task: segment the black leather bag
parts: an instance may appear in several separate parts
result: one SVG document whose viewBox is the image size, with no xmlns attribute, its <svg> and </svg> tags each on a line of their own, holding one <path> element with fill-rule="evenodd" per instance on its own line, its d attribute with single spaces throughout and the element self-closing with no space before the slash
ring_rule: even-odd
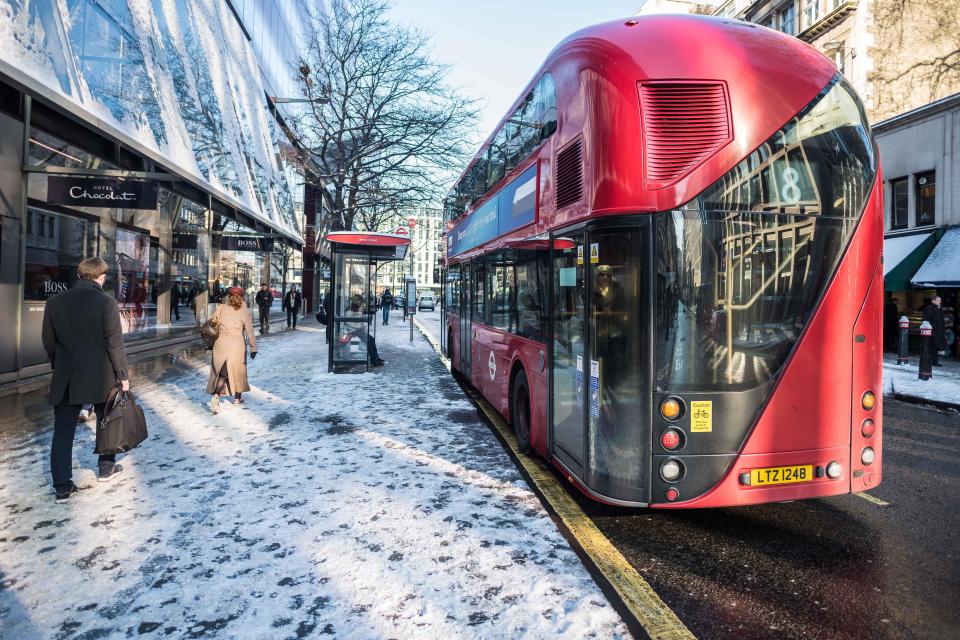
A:
<svg viewBox="0 0 960 640">
<path fill-rule="evenodd" d="M 125 453 L 142 443 L 148 436 L 144 414 L 142 409 L 135 401 L 131 392 L 115 389 L 112 393 L 105 406 L 105 414 L 98 422 L 96 436 L 96 444 L 94 453 L 103 455 L 108 454 Z"/>
<path fill-rule="evenodd" d="M 216 341 L 219 337 L 220 327 L 219 323 L 213 318 L 209 318 L 200 328 L 200 334 L 205 346 L 206 350 L 212 350 Z"/>
</svg>

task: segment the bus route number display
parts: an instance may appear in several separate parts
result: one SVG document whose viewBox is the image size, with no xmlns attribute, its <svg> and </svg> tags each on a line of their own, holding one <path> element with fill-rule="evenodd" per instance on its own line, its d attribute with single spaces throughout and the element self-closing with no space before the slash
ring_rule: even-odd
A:
<svg viewBox="0 0 960 640">
<path fill-rule="evenodd" d="M 690 430 L 694 433 L 707 433 L 712 432 L 712 401 L 691 401 L 691 425 Z"/>
</svg>

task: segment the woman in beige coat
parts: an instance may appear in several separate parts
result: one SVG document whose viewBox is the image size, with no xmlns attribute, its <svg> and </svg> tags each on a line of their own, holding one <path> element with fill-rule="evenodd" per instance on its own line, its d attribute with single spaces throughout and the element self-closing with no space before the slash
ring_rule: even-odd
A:
<svg viewBox="0 0 960 640">
<path fill-rule="evenodd" d="M 238 287 L 230 288 L 227 302 L 219 305 L 213 316 L 219 327 L 219 334 L 212 351 L 212 360 L 207 389 L 207 393 L 211 394 L 210 409 L 213 414 L 218 412 L 220 394 L 234 395 L 236 405 L 243 402 L 242 393 L 250 390 L 247 377 L 246 356 L 246 341 L 250 341 L 250 359 L 256 358 L 257 348 L 253 328 L 251 314 L 243 299 L 243 290 Z"/>
</svg>

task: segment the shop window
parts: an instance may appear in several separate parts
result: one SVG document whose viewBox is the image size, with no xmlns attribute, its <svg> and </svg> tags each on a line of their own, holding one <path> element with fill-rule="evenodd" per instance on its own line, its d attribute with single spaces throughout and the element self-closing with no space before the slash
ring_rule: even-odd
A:
<svg viewBox="0 0 960 640">
<path fill-rule="evenodd" d="M 27 225 L 25 248 L 24 299 L 32 301 L 44 301 L 53 295 L 67 290 L 77 278 L 77 269 L 80 261 L 87 256 L 96 255 L 97 224 L 81 218 L 44 211 L 30 207 L 27 211 Z"/>
<path fill-rule="evenodd" d="M 935 224 L 935 199 L 936 191 L 935 172 L 927 172 L 916 176 L 916 226 L 929 226 Z"/>
<path fill-rule="evenodd" d="M 906 178 L 900 178 L 895 180 L 891 180 L 891 220 L 890 229 L 892 230 L 908 228 L 908 182 Z"/>
</svg>

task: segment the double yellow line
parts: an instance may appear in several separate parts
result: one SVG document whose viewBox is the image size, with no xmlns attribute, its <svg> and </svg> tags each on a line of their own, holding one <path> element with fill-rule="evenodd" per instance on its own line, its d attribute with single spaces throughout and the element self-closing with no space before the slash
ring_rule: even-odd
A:
<svg viewBox="0 0 960 640">
<path fill-rule="evenodd" d="M 581 558 L 591 565 L 619 599 L 622 608 L 635 620 L 631 627 L 641 627 L 648 637 L 658 640 L 695 640 L 693 635 L 636 570 L 609 541 L 540 459 L 520 453 L 512 429 L 486 400 L 472 389 L 468 389 L 469 396 L 484 414 L 515 460 L 529 478 L 547 509 L 556 515 L 561 526 L 581 552 Z M 435 349 L 448 369 L 451 365 L 434 337 L 415 318 L 414 323 Z"/>
</svg>

